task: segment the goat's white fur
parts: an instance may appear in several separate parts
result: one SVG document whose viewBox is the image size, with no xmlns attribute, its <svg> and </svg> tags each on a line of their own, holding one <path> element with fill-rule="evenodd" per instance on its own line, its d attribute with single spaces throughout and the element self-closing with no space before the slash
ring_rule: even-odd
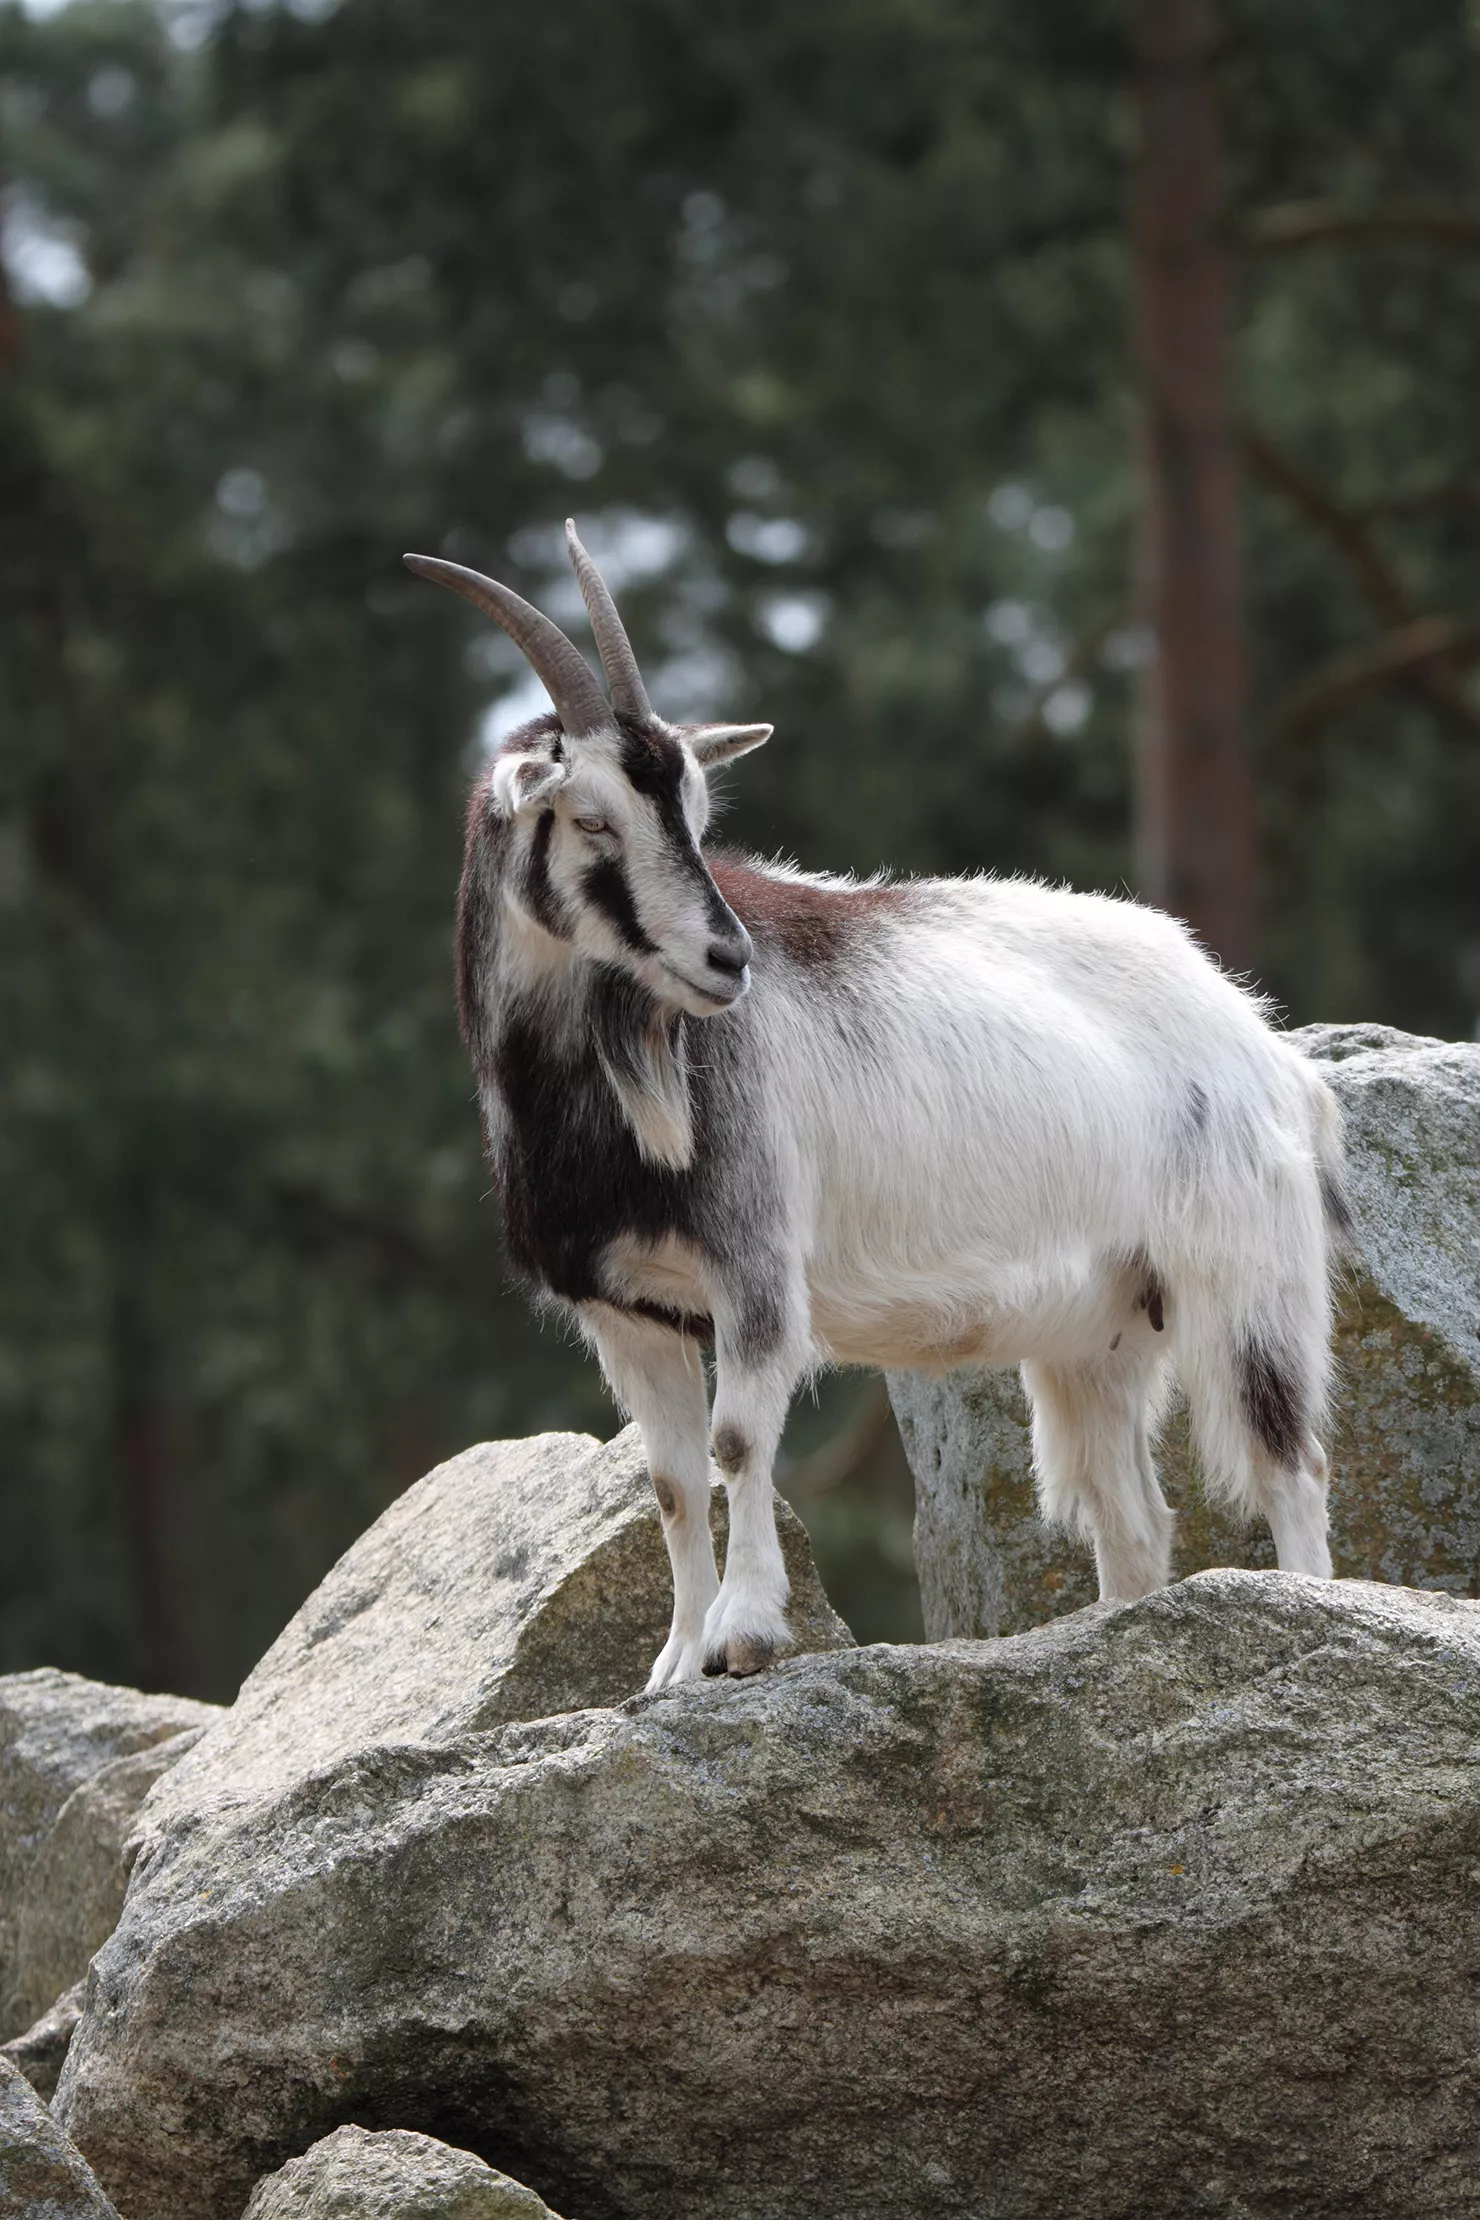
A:
<svg viewBox="0 0 1480 2220">
<path fill-rule="evenodd" d="M 472 799 L 459 933 L 464 1028 L 477 1065 L 488 1141 L 522 1269 L 577 1316 L 645 1439 L 673 1565 L 675 1618 L 649 1685 L 761 1665 L 786 1639 L 787 1582 L 775 1528 L 770 1472 L 792 1394 L 809 1369 L 834 1362 L 888 1367 L 1021 1364 L 1031 1406 L 1042 1511 L 1093 1542 L 1104 1597 L 1137 1597 L 1168 1579 L 1172 1517 L 1157 1484 L 1151 1445 L 1172 1376 L 1185 1388 L 1207 1487 L 1270 1522 L 1281 1568 L 1328 1577 L 1325 1455 L 1316 1437 L 1329 1384 L 1329 1222 L 1341 1219 L 1340 1115 L 1325 1084 L 1173 919 L 1132 902 L 989 878 L 865 886 L 699 855 L 709 807 L 705 768 L 762 743 L 769 726 L 672 727 L 651 716 L 610 600 L 571 531 L 621 713 L 603 724 L 570 644 L 502 587 L 427 558 L 411 559 L 510 625 L 574 702 L 575 736 L 544 718 L 511 738 Z M 721 1583 L 708 1536 L 710 1439 L 730 1490 L 730 1542 Z M 716 1349 L 712 1432 L 695 1332 L 703 1320 Z"/>
<path fill-rule="evenodd" d="M 747 1445 L 743 1466 L 731 1474 L 732 1540 L 723 1586 L 716 1588 L 707 1546 L 704 1393 L 696 1356 L 665 1329 L 592 1305 L 586 1319 L 614 1391 L 642 1426 L 653 1467 L 678 1485 L 677 1511 L 665 1520 L 675 1580 L 674 1626 L 651 1685 L 689 1676 L 735 1640 L 747 1655 L 785 1641 L 786 1580 L 770 1512 L 771 1467 L 793 1388 L 810 1367 L 836 1362 L 894 1367 L 1021 1363 L 1034 1414 L 1034 1453 L 1043 1513 L 1094 1543 L 1104 1597 L 1138 1597 L 1169 1578 L 1172 1517 L 1157 1484 L 1150 1447 L 1171 1374 L 1186 1388 L 1207 1486 L 1222 1500 L 1269 1519 L 1282 1568 L 1328 1577 L 1325 1457 L 1314 1435 L 1284 1468 L 1262 1449 L 1243 1404 L 1239 1355 L 1253 1343 L 1276 1348 L 1295 1373 L 1308 1417 L 1318 1421 L 1329 1378 L 1328 1246 L 1319 1175 L 1339 1173 L 1339 1118 L 1325 1082 L 1268 1025 L 1257 1000 L 1219 972 L 1172 919 L 1136 904 L 1013 880 L 921 883 L 898 910 L 871 920 L 855 986 L 867 994 L 867 1051 L 852 1029 L 858 1005 L 788 966 L 767 978 L 748 1014 L 763 1043 L 769 1137 L 786 1201 L 785 1334 L 763 1365 L 743 1364 L 726 1344 L 726 1290 L 697 1252 L 622 1255 L 623 1292 L 716 1320 L 715 1430 Z M 1165 1333 L 1155 1331 L 1142 1300 L 1148 1263 L 1165 1292 Z"/>
</svg>

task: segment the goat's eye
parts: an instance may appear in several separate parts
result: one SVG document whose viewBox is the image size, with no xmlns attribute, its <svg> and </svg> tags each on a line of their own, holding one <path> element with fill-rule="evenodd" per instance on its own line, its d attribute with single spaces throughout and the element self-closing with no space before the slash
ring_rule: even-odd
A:
<svg viewBox="0 0 1480 2220">
<path fill-rule="evenodd" d="M 603 818 L 592 816 L 576 816 L 573 821 L 577 828 L 585 833 L 595 835 L 609 833 L 612 829 L 610 823 Z"/>
</svg>

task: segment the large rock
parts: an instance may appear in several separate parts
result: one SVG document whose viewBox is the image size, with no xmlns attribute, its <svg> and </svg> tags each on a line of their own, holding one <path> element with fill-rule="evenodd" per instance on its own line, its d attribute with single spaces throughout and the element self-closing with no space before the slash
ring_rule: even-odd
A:
<svg viewBox="0 0 1480 2220">
<path fill-rule="evenodd" d="M 256 1810 L 313 1776 L 399 1766 L 411 1753 L 445 1747 L 510 1721 L 619 1702 L 641 1688 L 670 1625 L 671 1579 L 658 1509 L 636 1427 L 603 1446 L 590 1436 L 556 1434 L 479 1446 L 437 1468 L 400 1497 L 336 1565 L 245 1682 L 235 1704 L 185 1758 L 185 1778 L 161 1780 L 129 1841 L 131 1859 L 142 1840 L 145 1856 L 183 1813 L 191 1826 L 204 1810 Z M 798 1650 L 850 1647 L 853 1639 L 820 1588 L 803 1526 L 778 1498 L 778 1526 L 793 1593 L 788 1617 Z M 58 2031 L 43 2023 L 21 2040 L 16 2062 L 47 2073 Z M 727 1534 L 727 1499 L 716 1478 L 711 1517 L 722 1554 Z"/>
<path fill-rule="evenodd" d="M 27 2029 L 85 1974 L 90 1959 L 112 1931 L 123 1905 L 131 1859 L 130 1838 L 135 1817 L 153 1783 L 198 1742 L 206 1727 L 203 1721 L 150 1746 L 115 1759 L 77 1787 L 61 1808 L 26 1877 L 20 1901 L 14 1968 L 14 2015 Z M 194 1707 L 218 1717 L 217 1707 Z"/>
<path fill-rule="evenodd" d="M 1333 1560 L 1338 1573 L 1470 1595 L 1480 1592 L 1480 1046 L 1420 1039 L 1377 1026 L 1310 1026 L 1290 1038 L 1325 1070 L 1345 1113 L 1355 1230 L 1352 1261 L 1339 1286 L 1331 1498 Z M 1026 1403 L 1016 1372 L 964 1368 L 940 1378 L 901 1372 L 887 1382 L 918 1491 L 915 1546 L 926 1632 L 932 1639 L 1015 1631 L 1095 1599 L 1094 1565 L 1086 1546 L 1044 1527 L 1036 1513 Z M 1244 1528 L 1209 1506 L 1196 1483 L 1184 1413 L 1174 1413 L 1159 1458 L 1168 1496 L 1180 1511 L 1174 1563 L 1179 1575 L 1215 1564 L 1272 1565 L 1273 1551 L 1265 1527 Z"/>
<path fill-rule="evenodd" d="M 119 2220 L 113 2206 L 104 2195 L 85 2160 L 56 2125 L 28 2082 L 4 2059 L 0 2057 L 0 2220 Z"/>
<path fill-rule="evenodd" d="M 25 2077 L 37 2094 L 48 2104 L 54 2094 L 68 2047 L 85 2004 L 86 1982 L 84 1977 L 71 1986 L 21 2035 L 0 2046 L 0 2055 Z"/>
<path fill-rule="evenodd" d="M 126 1877 L 123 1844 L 134 1814 L 151 1783 L 221 1711 L 215 1706 L 100 1684 L 69 1673 L 45 1669 L 0 1677 L 0 2039 L 20 2033 L 85 1971 L 89 1957 L 111 1931 L 122 1903 Z"/>
<path fill-rule="evenodd" d="M 406 1745 L 440 1744 L 508 1722 L 619 1702 L 641 1690 L 672 1619 L 671 1578 L 659 1513 L 635 1426 L 604 1445 L 587 1435 L 554 1434 L 480 1445 L 439 1466 L 405 1492 L 335 1565 L 245 1681 L 236 1702 L 185 1760 L 183 1777 L 160 1784 L 141 1821 L 146 1836 L 211 1802 L 252 1804 L 318 1768 L 376 1761 L 365 1754 Z M 778 1525 L 794 1596 L 788 1617 L 798 1649 L 851 1646 L 852 1635 L 826 1602 L 800 1521 L 778 1498 Z M 727 1498 L 716 1480 L 712 1516 L 722 1552 L 726 1533 Z"/>
<path fill-rule="evenodd" d="M 584 2220 L 944 2220 L 1185 2220 L 1190 2213 L 1414 2220 L 1480 2212 L 1473 2148 L 1480 2078 L 1480 1607 L 1448 1596 L 1233 1571 L 1208 1573 L 1133 1605 L 1101 1606 L 1004 1641 L 856 1650 L 798 1659 L 750 1682 L 697 1683 L 624 1706 L 418 1743 L 379 1742 L 247 1780 L 239 1799 L 186 1795 L 188 1760 L 154 1792 L 170 1816 L 140 1857 L 120 1928 L 93 1964 L 91 2001 L 63 2072 L 56 2110 L 130 2220 L 237 2220 L 254 2180 L 340 2123 L 414 2128 L 473 2150 Z"/>
<path fill-rule="evenodd" d="M 537 2195 L 510 2177 L 491 2168 L 473 2154 L 407 2130 L 370 2131 L 353 2125 L 341 2127 L 299 2158 L 257 2184 L 242 2220 L 559 2220 Z"/>
</svg>

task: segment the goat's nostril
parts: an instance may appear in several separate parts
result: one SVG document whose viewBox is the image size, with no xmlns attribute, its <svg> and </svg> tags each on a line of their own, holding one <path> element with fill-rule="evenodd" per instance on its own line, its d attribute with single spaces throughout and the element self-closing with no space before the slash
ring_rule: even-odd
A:
<svg viewBox="0 0 1480 2220">
<path fill-rule="evenodd" d="M 737 980 L 743 973 L 749 960 L 751 951 L 748 942 L 741 945 L 715 943 L 710 945 L 708 952 L 708 961 L 712 969 Z"/>
</svg>

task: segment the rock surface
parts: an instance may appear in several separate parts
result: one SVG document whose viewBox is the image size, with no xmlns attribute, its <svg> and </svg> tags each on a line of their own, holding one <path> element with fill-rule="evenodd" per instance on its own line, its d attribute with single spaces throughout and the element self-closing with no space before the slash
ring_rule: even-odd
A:
<svg viewBox="0 0 1480 2220">
<path fill-rule="evenodd" d="M 56 2108 L 129 2220 L 237 2220 L 257 2178 L 344 2121 L 414 2128 L 476 2151 L 581 2220 L 943 2220 L 1185 2220 L 1190 2213 L 1377 2220 L 1480 2213 L 1473 2131 L 1480 2085 L 1480 1606 L 1448 1596 L 1228 1570 L 1206 1574 L 1133 1605 L 1100 1606 L 1009 1640 L 800 1657 L 751 1682 L 696 1683 L 624 1706 L 422 1742 L 386 1738 L 249 1775 L 234 1800 L 188 1775 L 208 1744 L 164 1779 L 119 1929 L 99 1955 Z"/>
<path fill-rule="evenodd" d="M 1480 1593 L 1480 1045 L 1423 1040 L 1379 1026 L 1311 1026 L 1289 1038 L 1325 1071 L 1344 1109 L 1355 1231 L 1353 1264 L 1338 1292 L 1331 1499 L 1333 1557 L 1337 1573 L 1469 1595 Z M 892 1373 L 888 1385 L 917 1488 L 915 1551 L 926 1631 L 931 1639 L 1015 1631 L 1094 1600 L 1097 1586 L 1088 1547 L 1043 1526 L 1036 1512 L 1025 1399 L 1016 1372 L 964 1368 L 935 1380 L 922 1373 Z M 1184 1415 L 1176 1413 L 1165 1431 L 1159 1461 L 1168 1497 L 1180 1513 L 1174 1567 L 1180 1575 L 1214 1564 L 1270 1565 L 1274 1555 L 1264 1526 L 1246 1530 L 1206 1503 L 1195 1480 Z"/>
<path fill-rule="evenodd" d="M 0 2039 L 19 2034 L 85 1971 L 90 1955 L 113 1928 L 124 1893 L 123 1841 L 137 1806 L 158 1773 L 221 1712 L 214 1706 L 95 1683 L 75 1675 L 47 1669 L 0 1677 Z"/>
<path fill-rule="evenodd" d="M 61 1808 L 26 1877 L 20 1903 L 14 1966 L 14 2014 L 23 2025 L 31 2024 L 83 1976 L 93 1954 L 111 1934 L 123 1905 L 131 1856 L 129 1840 L 135 1817 L 153 1783 L 199 1741 L 206 1727 L 199 1723 L 146 1748 L 118 1757 L 78 1786 Z M 214 1720 L 218 1709 L 202 1706 Z"/>
<path fill-rule="evenodd" d="M 0 2220 L 119 2220 L 113 2206 L 104 2195 L 85 2160 L 57 2126 L 29 2083 L 4 2059 L 0 2057 Z"/>
<path fill-rule="evenodd" d="M 451 1740 L 508 1722 L 619 1702 L 641 1690 L 671 1622 L 671 1578 L 659 1513 L 635 1426 L 604 1445 L 585 1435 L 554 1434 L 477 1446 L 433 1470 L 404 1493 L 336 1564 L 245 1681 L 236 1702 L 185 1760 L 182 1779 L 163 1782 L 142 1816 L 142 1833 L 157 1834 L 176 1810 L 196 1811 L 216 1801 L 253 1803 L 317 1769 L 366 1761 L 366 1752 Z M 853 1643 L 820 1587 L 801 1522 L 778 1498 L 778 1524 L 793 1593 L 789 1616 L 799 1649 L 824 1649 Z M 712 1514 L 722 1554 L 726 1527 L 726 1497 L 716 1482 Z"/>
<path fill-rule="evenodd" d="M 0 2056 L 23 2075 L 42 2100 L 49 2103 L 55 2091 L 67 2050 L 82 2012 L 87 1982 L 82 1978 L 60 1996 L 24 2033 L 0 2047 Z"/>
<path fill-rule="evenodd" d="M 559 2220 L 536 2194 L 471 2154 L 414 2132 L 397 2130 L 374 2132 L 353 2125 L 340 2128 L 279 2171 L 258 2182 L 242 2220 Z"/>
</svg>

